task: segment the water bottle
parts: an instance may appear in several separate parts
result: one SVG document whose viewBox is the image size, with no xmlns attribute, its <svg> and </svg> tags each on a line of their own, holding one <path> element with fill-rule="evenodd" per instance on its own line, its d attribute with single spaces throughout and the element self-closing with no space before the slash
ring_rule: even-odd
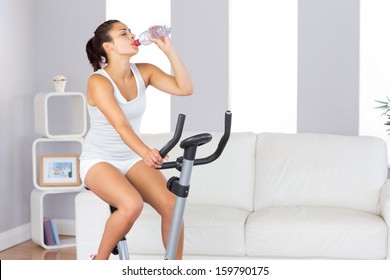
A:
<svg viewBox="0 0 390 280">
<path fill-rule="evenodd" d="M 170 34 L 171 30 L 171 28 L 166 25 L 156 25 L 149 28 L 149 29 L 145 31 L 140 34 L 138 39 L 134 41 L 134 45 L 138 46 L 141 45 L 147 45 L 151 44 L 151 41 L 149 41 L 148 36 L 149 36 L 156 39 L 160 39 Z"/>
</svg>

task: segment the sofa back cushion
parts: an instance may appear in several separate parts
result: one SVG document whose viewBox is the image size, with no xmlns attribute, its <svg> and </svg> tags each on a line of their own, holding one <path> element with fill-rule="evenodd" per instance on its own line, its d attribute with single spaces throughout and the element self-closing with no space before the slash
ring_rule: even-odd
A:
<svg viewBox="0 0 390 280">
<path fill-rule="evenodd" d="M 344 136 L 338 135 L 302 134 L 260 133 L 258 137 L 256 155 L 256 176 L 255 199 L 255 209 L 284 206 L 323 206 L 347 208 L 377 213 L 378 209 L 379 192 L 387 177 L 387 154 L 385 142 L 378 138 L 366 136 Z"/>
<path fill-rule="evenodd" d="M 216 161 L 206 165 L 195 166 L 192 171 L 190 190 L 188 198 L 188 203 L 218 206 L 224 206 L 238 208 L 249 211 L 253 211 L 254 180 L 255 176 L 255 151 L 256 135 L 253 133 L 232 133 L 223 153 Z M 141 137 L 149 147 L 160 149 L 167 143 L 172 136 L 171 132 L 164 134 L 145 134 Z M 202 158 L 208 156 L 214 152 L 223 133 L 211 133 L 212 137 L 212 141 L 198 148 L 196 158 Z M 179 146 L 180 142 L 169 154 L 169 161 L 175 161 L 176 158 L 183 155 L 183 151 Z M 162 170 L 167 178 L 180 175 L 176 169 Z M 182 140 L 197 133 L 184 132 L 181 139 Z"/>
</svg>

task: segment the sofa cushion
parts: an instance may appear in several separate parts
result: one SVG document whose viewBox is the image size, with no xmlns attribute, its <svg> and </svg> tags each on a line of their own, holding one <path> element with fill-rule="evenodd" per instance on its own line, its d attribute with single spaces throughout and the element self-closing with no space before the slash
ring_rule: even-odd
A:
<svg viewBox="0 0 390 280">
<path fill-rule="evenodd" d="M 245 222 L 249 214 L 249 212 L 243 210 L 217 206 L 187 205 L 184 217 L 185 231 L 184 258 L 186 254 L 197 255 L 245 256 Z M 129 251 L 133 254 L 138 255 L 148 254 L 164 256 L 165 251 L 163 245 L 161 237 L 161 227 L 160 216 L 148 205 L 145 206 L 140 216 L 127 236 L 128 240 Z"/>
<path fill-rule="evenodd" d="M 294 206 L 321 206 L 347 208 L 365 211 L 373 213 L 378 213 L 379 192 L 387 177 L 387 155 L 385 142 L 379 138 L 364 136 L 349 136 L 314 134 L 300 134 L 262 133 L 258 136 L 257 146 L 256 165 L 255 210 L 267 207 Z"/>
<path fill-rule="evenodd" d="M 184 254 L 201 255 L 244 256 L 245 252 L 245 223 L 250 212 L 243 210 L 218 206 L 192 205 L 187 205 L 184 216 L 185 226 L 185 243 Z M 102 236 L 106 221 L 110 214 L 108 205 L 93 193 L 90 191 L 83 191 L 76 196 L 76 233 L 77 259 L 88 259 L 90 254 L 96 253 Z M 146 203 L 142 212 L 133 227 L 127 235 L 128 246 L 130 255 L 155 255 L 159 259 L 163 259 L 165 252 L 161 235 L 161 224 L 160 217 L 154 209 Z M 117 256 L 111 256 L 112 259 L 117 259 Z"/>
<path fill-rule="evenodd" d="M 246 251 L 248 256 L 257 257 L 298 257 L 307 258 L 311 257 L 328 258 L 361 259 L 382 259 L 386 257 L 387 227 L 382 218 L 376 215 L 359 211 L 345 209 L 312 207 L 282 207 L 280 208 L 269 208 L 256 211 L 248 219 L 246 229 Z"/>
<path fill-rule="evenodd" d="M 255 170 L 255 151 L 256 135 L 253 133 L 232 133 L 224 151 L 220 158 L 213 162 L 207 165 L 195 166 L 192 171 L 191 184 L 188 200 L 189 204 L 195 204 L 219 206 L 223 206 L 237 208 L 248 211 L 253 211 L 253 201 Z M 142 135 L 142 138 L 149 147 L 161 149 L 168 142 L 172 135 L 167 133 L 158 135 L 148 134 Z M 223 133 L 212 133 L 213 138 L 211 142 L 199 147 L 197 153 L 197 158 L 207 157 L 214 152 Z M 183 155 L 183 151 L 178 145 L 169 153 L 170 161 L 174 161 L 179 157 Z M 179 176 L 179 171 L 171 169 L 169 170 L 162 170 L 166 177 Z M 187 132 L 183 133 L 182 140 L 197 133 L 191 133 Z"/>
<path fill-rule="evenodd" d="M 83 190 L 75 197 L 75 219 L 76 223 L 75 225 L 76 237 L 77 259 L 88 259 L 91 254 L 96 254 L 104 231 L 106 221 L 110 214 L 109 206 L 97 196 L 90 191 Z"/>
</svg>

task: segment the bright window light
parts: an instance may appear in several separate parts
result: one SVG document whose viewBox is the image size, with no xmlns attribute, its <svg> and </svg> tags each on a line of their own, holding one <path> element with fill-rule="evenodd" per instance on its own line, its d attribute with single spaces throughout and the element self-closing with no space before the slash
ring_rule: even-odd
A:
<svg viewBox="0 0 390 280">
<path fill-rule="evenodd" d="M 390 1 L 386 0 L 361 0 L 360 3 L 360 106 L 359 125 L 360 135 L 370 135 L 380 137 L 390 144 L 390 136 L 388 136 L 386 131 L 389 127 L 384 125 L 386 118 L 381 116 L 382 112 L 375 108 L 378 104 L 374 100 L 386 100 L 387 95 L 390 99 L 390 38 L 389 34 L 390 18 Z"/>
<path fill-rule="evenodd" d="M 129 0 L 125 1 L 121 0 L 106 0 L 106 19 L 117 19 L 126 24 L 137 37 L 142 32 L 152 25 L 161 24 L 171 25 L 171 0 Z M 170 131 L 170 96 L 152 87 L 148 87 L 146 91 L 147 101 L 147 108 L 145 112 L 141 126 L 141 133 L 158 133 Z M 164 54 L 154 44 L 146 46 L 140 46 L 138 54 L 131 59 L 131 62 L 146 62 L 151 63 L 159 67 L 165 72 L 170 73 L 171 71 L 170 63 Z"/>
<path fill-rule="evenodd" d="M 229 0 L 229 41 L 229 77 L 230 106 L 234 116 L 232 131 L 275 132 L 296 132 L 297 128 L 297 75 L 298 13 L 298 0 Z"/>
</svg>

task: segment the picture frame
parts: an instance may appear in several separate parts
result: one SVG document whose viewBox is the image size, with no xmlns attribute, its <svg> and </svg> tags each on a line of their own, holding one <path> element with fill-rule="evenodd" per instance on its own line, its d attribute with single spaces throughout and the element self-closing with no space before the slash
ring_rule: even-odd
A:
<svg viewBox="0 0 390 280">
<path fill-rule="evenodd" d="M 77 186 L 81 184 L 80 180 L 79 169 L 79 154 L 47 154 L 43 155 L 40 155 L 40 186 Z"/>
</svg>

